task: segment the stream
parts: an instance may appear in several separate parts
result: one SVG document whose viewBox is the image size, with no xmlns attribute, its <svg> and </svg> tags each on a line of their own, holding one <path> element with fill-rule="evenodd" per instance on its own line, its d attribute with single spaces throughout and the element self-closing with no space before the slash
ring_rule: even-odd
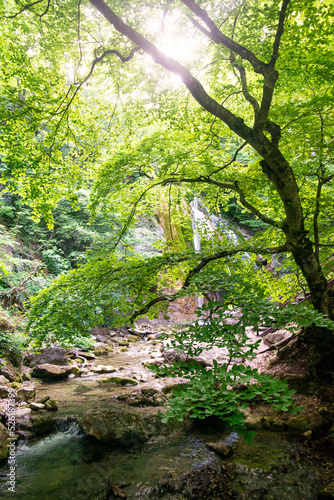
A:
<svg viewBox="0 0 334 500">
<path fill-rule="evenodd" d="M 108 490 L 108 485 L 115 484 L 120 486 L 129 499 L 177 499 L 196 498 L 178 493 L 159 493 L 160 484 L 165 484 L 165 477 L 179 477 L 193 469 L 200 471 L 203 466 L 218 464 L 219 460 L 214 452 L 209 450 L 205 445 L 208 434 L 203 435 L 198 432 L 192 432 L 187 435 L 175 435 L 168 438 L 156 438 L 148 443 L 133 449 L 121 450 L 85 437 L 76 424 L 72 423 L 68 428 L 33 443 L 20 443 L 17 452 L 18 468 L 16 494 L 8 492 L 4 484 L 6 471 L 2 468 L 0 476 L 2 480 L 1 498 L 16 498 L 16 495 L 25 500 L 37 500 L 104 499 Z M 232 436 L 235 443 L 235 455 L 227 461 L 235 466 L 235 477 L 231 479 L 231 485 L 235 491 L 235 498 L 274 500 L 311 500 L 317 498 L 317 473 L 308 465 L 298 459 L 300 446 L 285 436 L 260 430 L 252 445 L 247 445 L 242 439 Z"/>
<path fill-rule="evenodd" d="M 109 443 L 103 443 L 92 437 L 84 435 L 76 422 L 60 424 L 57 432 L 43 438 L 35 438 L 28 442 L 19 441 L 16 451 L 17 464 L 15 493 L 8 492 L 6 481 L 8 467 L 0 468 L 0 499 L 18 498 L 25 500 L 100 500 L 115 497 L 110 492 L 111 485 L 115 485 L 130 499 L 195 499 L 206 498 L 211 500 L 225 498 L 264 500 L 316 500 L 318 489 L 317 472 L 312 465 L 302 458 L 304 444 L 294 440 L 288 434 L 260 430 L 250 446 L 234 432 L 225 432 L 207 425 L 200 428 L 193 427 L 190 431 L 180 430 L 171 435 L 152 438 L 145 443 L 131 447 L 119 448 Z M 135 393 L 146 387 L 162 388 L 161 379 L 156 379 L 142 364 L 160 355 L 159 347 L 155 341 L 131 343 L 125 353 L 120 349 L 95 359 L 94 364 L 113 365 L 117 370 L 117 375 L 138 380 L 138 385 L 134 387 L 107 386 L 98 382 L 107 375 L 87 374 L 61 382 L 37 385 L 37 399 L 48 394 L 59 402 L 58 416 L 79 415 L 98 406 L 106 406 L 117 397 Z M 221 480 L 220 471 L 226 469 L 226 493 L 213 494 L 209 488 L 207 493 L 196 493 L 195 483 L 206 477 L 210 489 L 209 476 Z M 233 445 L 234 456 L 223 460 L 207 447 L 206 442 L 223 442 Z"/>
</svg>

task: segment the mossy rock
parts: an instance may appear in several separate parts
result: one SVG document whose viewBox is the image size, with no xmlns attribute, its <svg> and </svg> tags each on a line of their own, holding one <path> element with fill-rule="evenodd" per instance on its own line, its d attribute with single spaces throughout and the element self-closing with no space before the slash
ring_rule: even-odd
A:
<svg viewBox="0 0 334 500">
<path fill-rule="evenodd" d="M 12 382 L 11 385 L 12 388 L 15 389 L 20 389 L 21 387 L 21 383 L 19 382 Z"/>
<path fill-rule="evenodd" d="M 55 418 L 45 414 L 39 416 L 33 420 L 34 428 L 36 434 L 40 436 L 47 435 L 55 431 L 56 429 L 56 422 Z"/>
<path fill-rule="evenodd" d="M 136 380 L 119 377 L 107 377 L 109 378 L 101 379 L 98 381 L 101 383 L 111 383 L 116 384 L 121 386 L 132 385 L 138 385 L 138 383 Z"/>
<path fill-rule="evenodd" d="M 277 418 L 276 418 L 269 416 L 265 416 L 262 420 L 262 426 L 264 429 L 273 431 L 280 432 L 284 431 L 284 422 Z"/>
<path fill-rule="evenodd" d="M 81 369 L 79 367 L 74 365 L 73 367 L 72 365 L 71 374 L 72 374 L 76 376 L 80 376 L 81 373 Z"/>
<path fill-rule="evenodd" d="M 91 435 L 104 442 L 112 442 L 123 445 L 131 445 L 147 441 L 150 437 L 155 436 L 165 435 L 178 429 L 184 428 L 184 423 L 173 422 L 166 424 L 163 423 L 159 415 L 159 409 L 154 407 L 138 408 L 128 407 L 120 404 L 109 409 L 99 408 L 87 411 L 84 416 L 82 422 L 82 427 L 85 433 Z"/>
<path fill-rule="evenodd" d="M 49 411 L 57 411 L 58 409 L 58 404 L 55 400 L 51 399 L 48 399 L 45 403 L 45 409 Z"/>
</svg>

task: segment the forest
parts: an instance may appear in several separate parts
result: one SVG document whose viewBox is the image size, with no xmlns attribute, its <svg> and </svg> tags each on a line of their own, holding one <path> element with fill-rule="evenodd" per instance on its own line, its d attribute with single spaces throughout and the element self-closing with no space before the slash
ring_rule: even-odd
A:
<svg viewBox="0 0 334 500">
<path fill-rule="evenodd" d="M 112 384 L 127 387 L 109 398 L 129 399 L 118 411 L 149 406 L 153 396 L 161 424 L 166 426 L 215 419 L 256 447 L 255 431 L 287 431 L 303 437 L 309 451 L 300 451 L 320 470 L 308 492 L 296 491 L 290 498 L 334 498 L 334 372 L 333 253 L 334 201 L 334 6 L 331 0 L 165 0 L 161 2 L 105 0 L 0 0 L 0 74 L 0 387 L 1 445 L 6 441 L 9 390 L 22 391 L 33 384 L 34 396 L 15 397 L 19 412 L 29 406 L 33 431 L 32 442 L 37 439 L 40 415 L 50 415 L 41 395 L 60 405 L 76 395 L 65 391 L 72 380 L 114 371 L 101 369 L 116 366 Z M 209 480 L 189 491 L 193 469 L 178 484 L 168 481 L 139 494 L 144 498 L 179 498 L 245 498 L 222 468 L 203 472 L 203 477 L 213 475 L 216 486 L 210 491 Z M 106 397 L 107 419 L 88 407 L 74 432 L 119 445 L 123 438 L 110 437 L 113 407 Z M 107 478 L 104 492 L 79 493 L 78 498 L 126 498 L 126 481 Z M 148 373 L 136 380 L 135 359 L 141 359 L 139 343 L 148 340 L 152 352 L 141 362 Z M 249 498 L 282 498 L 265 484 L 248 492 Z M 22 498 L 60 498 L 40 487 L 38 493 L 21 489 Z M 175 379 L 185 381 L 169 389 L 144 384 Z M 223 452 L 215 430 L 213 451 L 228 456 L 225 439 Z M 141 398 L 129 392 L 138 383 L 143 383 Z M 258 402 L 273 409 L 259 417 Z M 23 439 L 29 426 L 19 423 Z M 120 372 L 133 362 L 132 373 Z M 101 418 L 105 435 L 96 430 Z M 48 432 L 59 430 L 53 419 Z M 104 379 L 92 381 L 99 390 Z M 104 401 L 104 391 L 95 396 Z"/>
</svg>

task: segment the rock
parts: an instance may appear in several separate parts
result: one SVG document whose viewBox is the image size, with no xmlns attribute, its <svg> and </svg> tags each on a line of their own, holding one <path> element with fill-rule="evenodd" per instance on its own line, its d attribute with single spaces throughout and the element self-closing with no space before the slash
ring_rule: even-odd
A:
<svg viewBox="0 0 334 500">
<path fill-rule="evenodd" d="M 159 352 L 151 352 L 151 354 L 150 355 L 152 359 L 160 358 L 161 357 L 161 353 Z"/>
<path fill-rule="evenodd" d="M 18 389 L 21 387 L 21 383 L 19 382 L 13 382 L 10 384 L 12 388 L 17 390 Z"/>
<path fill-rule="evenodd" d="M 12 363 L 10 363 L 7 359 L 1 358 L 0 359 L 0 375 L 4 376 L 7 379 L 11 382 L 15 381 L 17 378 L 18 374 L 15 368 Z"/>
<path fill-rule="evenodd" d="M 28 430 L 18 430 L 17 433 L 18 437 L 26 441 L 26 440 L 30 440 L 30 439 L 34 438 L 35 434 L 35 433 Z"/>
<path fill-rule="evenodd" d="M 272 332 L 266 335 L 263 339 L 263 341 L 266 345 L 271 346 L 275 344 L 284 340 L 290 336 L 291 336 L 291 332 L 288 331 L 284 329 L 280 329 L 275 332 Z"/>
<path fill-rule="evenodd" d="M 56 424 L 57 420 L 53 417 L 48 414 L 42 414 L 33 419 L 33 421 L 34 429 L 37 435 L 41 435 L 40 436 L 49 434 L 56 430 Z"/>
<path fill-rule="evenodd" d="M 104 354 L 108 353 L 109 349 L 109 348 L 108 344 L 101 342 L 97 342 L 94 344 L 93 351 L 94 349 L 94 354 L 98 356 Z"/>
<path fill-rule="evenodd" d="M 5 385 L 9 385 L 10 383 L 10 382 L 5 376 L 1 375 L 0 376 L 0 384 L 1 386 Z"/>
<path fill-rule="evenodd" d="M 32 377 L 31 376 L 31 371 L 32 371 L 30 367 L 26 366 L 22 366 L 22 377 L 23 381 L 30 381 Z"/>
<path fill-rule="evenodd" d="M 163 424 L 158 414 L 158 408 L 151 407 L 141 408 L 126 407 L 119 404 L 113 408 L 105 409 L 97 409 L 89 410 L 84 416 L 82 420 L 82 427 L 85 433 L 105 442 L 111 442 L 124 445 L 140 443 L 146 441 L 153 435 L 160 435 L 173 429 L 173 425 Z"/>
<path fill-rule="evenodd" d="M 102 343 L 106 343 L 108 342 L 108 338 L 106 336 L 99 334 L 98 333 L 95 337 L 97 341 L 97 342 Z"/>
<path fill-rule="evenodd" d="M 28 420 L 21 418 L 17 418 L 16 421 L 17 426 L 19 429 L 32 431 L 33 429 L 33 423 L 29 420 Z"/>
<path fill-rule="evenodd" d="M 210 365 L 211 364 L 204 360 L 199 357 L 191 357 L 187 355 L 184 353 L 180 353 L 173 350 L 167 349 L 166 348 L 163 352 L 162 357 L 164 358 L 165 362 L 172 364 L 176 361 L 181 361 L 187 363 L 193 362 L 194 361 L 198 362 L 201 366 L 205 367 L 210 366 Z"/>
<path fill-rule="evenodd" d="M 32 410 L 29 408 L 17 408 L 15 414 L 17 418 L 29 416 L 30 415 Z"/>
<path fill-rule="evenodd" d="M 168 398 L 162 393 L 158 393 L 153 395 L 154 406 L 164 406 L 168 400 Z"/>
<path fill-rule="evenodd" d="M 29 405 L 29 409 L 30 408 L 34 411 L 40 411 L 45 409 L 45 408 L 44 404 L 38 403 L 32 403 Z"/>
<path fill-rule="evenodd" d="M 319 415 L 311 415 L 307 417 L 300 415 L 291 418 L 287 423 L 287 427 L 289 431 L 298 434 L 303 434 L 309 430 L 314 431 L 319 430 L 323 425 L 323 421 Z"/>
<path fill-rule="evenodd" d="M 98 380 L 99 383 L 111 383 L 116 384 L 121 386 L 132 385 L 138 385 L 138 382 L 135 380 L 126 378 L 118 377 L 111 377 L 107 378 Z"/>
<path fill-rule="evenodd" d="M 247 429 L 250 430 L 258 430 L 262 429 L 262 418 L 261 416 L 256 414 L 252 414 L 249 408 L 247 408 L 244 412 L 245 419 L 244 423 Z"/>
<path fill-rule="evenodd" d="M 45 404 L 46 402 L 50 400 L 50 396 L 46 396 L 41 399 L 36 401 L 38 403 Z"/>
<path fill-rule="evenodd" d="M 266 416 L 262 418 L 262 424 L 263 428 L 269 430 L 273 431 L 280 432 L 284 430 L 284 422 L 277 418 L 275 418 L 270 416 Z"/>
<path fill-rule="evenodd" d="M 23 381 L 31 381 L 32 377 L 30 372 L 26 372 L 22 374 L 22 377 Z"/>
<path fill-rule="evenodd" d="M 88 360 L 92 360 L 96 359 L 96 358 L 95 354 L 91 352 L 79 351 L 78 351 L 77 355 L 81 357 L 83 357 Z"/>
<path fill-rule="evenodd" d="M 207 464 L 196 465 L 188 472 L 177 474 L 169 473 L 159 484 L 159 491 L 163 491 L 170 498 L 186 498 L 189 500 L 214 500 L 234 498 L 236 497 L 230 490 L 229 483 L 229 475 L 226 468 L 218 462 Z"/>
<path fill-rule="evenodd" d="M 7 446 L 9 443 L 9 435 L 8 431 L 4 425 L 0 423 L 0 464 L 4 463 L 8 455 L 9 451 L 9 447 Z"/>
<path fill-rule="evenodd" d="M 35 366 L 31 374 L 35 377 L 39 377 L 43 379 L 52 379 L 56 380 L 63 379 L 67 378 L 72 372 L 73 367 L 70 365 L 64 366 L 45 363 L 40 365 Z"/>
<path fill-rule="evenodd" d="M 39 354 L 28 354 L 25 359 L 27 363 L 28 363 L 30 367 L 35 367 L 41 365 L 47 364 L 61 366 L 68 366 L 68 361 L 66 355 L 66 349 L 59 347 L 50 347 L 48 348 L 43 348 Z"/>
<path fill-rule="evenodd" d="M 81 375 L 81 370 L 78 366 L 74 365 L 73 364 L 70 372 L 71 375 L 77 376 L 76 377 Z"/>
<path fill-rule="evenodd" d="M 68 356 L 73 359 L 76 359 L 77 357 L 81 358 L 85 358 L 87 360 L 92 360 L 96 358 L 95 354 L 78 350 L 77 352 L 75 349 L 70 351 L 69 352 Z M 80 360 L 81 362 L 83 361 L 81 360 Z"/>
<path fill-rule="evenodd" d="M 156 389 L 152 388 L 145 388 L 141 389 L 142 394 L 146 396 L 152 396 L 158 392 Z"/>
<path fill-rule="evenodd" d="M 98 366 L 91 366 L 90 369 L 92 372 L 97 373 L 111 373 L 117 371 L 115 370 L 117 369 L 110 365 L 108 366 L 100 365 L 96 365 Z"/>
<path fill-rule="evenodd" d="M 206 443 L 206 446 L 213 451 L 223 458 L 227 458 L 233 455 L 233 448 L 229 445 L 223 442 L 218 442 L 220 443 Z"/>
<path fill-rule="evenodd" d="M 307 431 L 304 433 L 303 434 L 304 437 L 306 438 L 310 438 L 312 435 L 313 434 L 311 430 Z"/>
<path fill-rule="evenodd" d="M 31 385 L 23 385 L 17 392 L 17 399 L 20 400 L 27 401 L 34 400 L 36 393 L 35 387 Z"/>
<path fill-rule="evenodd" d="M 2 385 L 0 387 L 0 398 L 7 398 L 8 396 L 8 392 L 9 394 L 10 387 Z"/>
<path fill-rule="evenodd" d="M 51 399 L 50 399 L 45 402 L 45 409 L 48 411 L 57 411 L 58 409 L 58 404 L 55 400 Z"/>
</svg>

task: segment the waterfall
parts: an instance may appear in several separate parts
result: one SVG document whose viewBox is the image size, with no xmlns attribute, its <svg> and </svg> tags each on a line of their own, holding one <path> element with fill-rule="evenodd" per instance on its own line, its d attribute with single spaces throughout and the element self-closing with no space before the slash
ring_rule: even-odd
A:
<svg viewBox="0 0 334 500">
<path fill-rule="evenodd" d="M 192 209 L 192 221 L 193 237 L 193 241 L 195 252 L 201 252 L 201 236 L 198 231 L 198 226 L 200 221 L 203 221 L 205 217 L 204 213 L 200 210 L 199 209 L 198 199 L 196 196 L 190 203 L 190 205 Z"/>
<path fill-rule="evenodd" d="M 204 206 L 200 206 L 200 200 L 197 196 L 190 203 L 192 211 L 193 244 L 196 253 L 200 253 L 202 249 L 201 244 L 201 231 L 205 233 L 208 239 L 213 238 L 213 237 L 217 230 L 223 236 L 231 243 L 234 245 L 238 244 L 239 238 L 236 232 L 232 230 L 229 222 L 222 217 L 211 214 L 208 211 Z M 204 299 L 202 295 L 197 298 L 197 305 L 200 309 L 204 303 Z M 242 259 L 249 260 L 250 256 L 247 252 L 242 254 Z M 226 264 L 230 274 L 232 274 L 230 266 Z"/>
<path fill-rule="evenodd" d="M 199 208 L 198 198 L 196 196 L 190 203 L 192 210 L 192 218 L 193 240 L 194 248 L 197 253 L 201 252 L 201 236 L 198 231 L 198 227 L 203 223 L 205 219 L 205 215 Z M 197 307 L 202 308 L 204 304 L 204 299 L 202 295 L 197 298 Z"/>
</svg>

